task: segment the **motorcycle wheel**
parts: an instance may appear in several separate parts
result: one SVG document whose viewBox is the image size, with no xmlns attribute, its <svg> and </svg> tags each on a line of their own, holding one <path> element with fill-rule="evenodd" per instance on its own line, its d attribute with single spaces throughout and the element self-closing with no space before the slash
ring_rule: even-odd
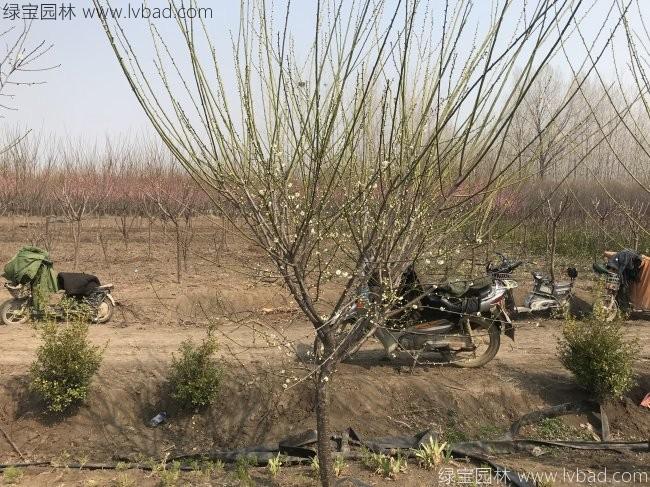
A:
<svg viewBox="0 0 650 487">
<path fill-rule="evenodd" d="M 3 303 L 0 308 L 0 317 L 3 324 L 7 326 L 24 324 L 28 321 L 29 315 L 26 304 L 26 300 L 10 299 Z"/>
<path fill-rule="evenodd" d="M 500 341 L 501 331 L 499 326 L 495 322 L 477 317 L 470 317 L 468 319 L 477 348 L 472 352 L 457 352 L 451 355 L 451 363 L 455 366 L 462 368 L 475 368 L 483 366 L 492 360 L 496 355 L 500 347 Z"/>
<path fill-rule="evenodd" d="M 112 302 L 109 297 L 104 297 L 101 303 L 97 307 L 95 319 L 93 320 L 95 323 L 102 324 L 108 322 L 112 317 L 114 310 L 114 306 Z"/>
</svg>

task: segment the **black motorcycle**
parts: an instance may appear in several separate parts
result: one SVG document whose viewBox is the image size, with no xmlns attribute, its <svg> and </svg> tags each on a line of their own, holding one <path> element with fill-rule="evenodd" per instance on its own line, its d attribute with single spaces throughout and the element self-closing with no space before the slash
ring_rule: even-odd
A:
<svg viewBox="0 0 650 487">
<path fill-rule="evenodd" d="M 495 357 L 500 347 L 500 337 L 503 330 L 507 336 L 514 340 L 514 330 L 507 314 L 503 312 L 504 292 L 495 288 L 489 280 L 455 281 L 436 286 L 423 286 L 412 265 L 403 273 L 397 292 L 399 299 L 390 306 L 383 326 L 374 325 L 371 309 L 375 306 L 382 306 L 379 302 L 383 293 L 370 283 L 360 291 L 359 297 L 342 318 L 335 334 L 335 343 L 340 343 L 350 333 L 357 333 L 356 345 L 345 357 L 355 354 L 369 337 L 374 336 L 381 342 L 389 359 L 395 357 L 398 350 L 406 351 L 416 359 L 422 353 L 434 352 L 442 355 L 445 361 L 460 367 L 470 368 L 483 366 Z M 320 339 L 317 335 L 314 346 L 315 357 L 322 357 L 323 347 Z"/>
<path fill-rule="evenodd" d="M 95 323 L 106 323 L 111 319 L 116 304 L 111 292 L 113 285 L 109 284 L 102 285 L 97 277 L 89 274 L 63 272 L 58 274 L 57 281 L 59 289 L 63 290 L 63 298 L 68 299 L 74 309 L 76 303 L 80 309 L 84 308 L 90 311 L 90 320 Z M 39 309 L 34 305 L 32 287 L 31 283 L 25 284 L 6 282 L 5 287 L 13 297 L 0 305 L 0 319 L 4 325 L 17 325 L 25 323 L 30 319 L 39 319 L 46 316 L 56 319 L 67 319 L 70 312 L 74 312 L 70 306 L 64 306 L 60 304 L 47 304 L 44 309 Z"/>
</svg>

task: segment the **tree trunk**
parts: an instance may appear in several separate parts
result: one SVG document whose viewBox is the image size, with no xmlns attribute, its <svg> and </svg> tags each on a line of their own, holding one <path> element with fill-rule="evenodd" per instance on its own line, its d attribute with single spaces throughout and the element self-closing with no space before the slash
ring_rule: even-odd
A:
<svg viewBox="0 0 650 487">
<path fill-rule="evenodd" d="M 332 379 L 332 365 L 330 359 L 321 365 L 317 375 L 316 394 L 316 411 L 318 456 L 319 464 L 319 473 L 322 487 L 328 487 L 332 484 L 332 457 L 329 422 L 329 385 Z M 333 350 L 326 348 L 324 357 L 329 357 Z"/>
<path fill-rule="evenodd" d="M 73 266 L 73 270 L 77 270 L 78 264 L 78 257 L 80 246 L 81 224 L 81 218 L 75 221 L 77 222 L 73 222 L 73 233 L 74 247 Z"/>
<path fill-rule="evenodd" d="M 180 231 L 180 227 L 178 223 L 175 223 L 176 239 L 176 267 L 177 283 L 181 284 L 182 260 L 181 238 Z"/>
<path fill-rule="evenodd" d="M 122 218 L 122 236 L 125 249 L 125 253 L 128 253 L 129 245 L 129 231 L 127 217 L 123 215 Z"/>
<path fill-rule="evenodd" d="M 555 280 L 555 260 L 556 244 L 557 236 L 556 238 L 557 230 L 557 222 L 553 221 L 551 224 L 550 249 L 550 257 L 549 268 L 551 280 L 554 282 Z"/>
<path fill-rule="evenodd" d="M 148 241 L 147 239 L 148 247 L 148 258 L 151 258 L 152 248 L 151 249 L 152 237 L 152 221 L 148 219 Z"/>
</svg>

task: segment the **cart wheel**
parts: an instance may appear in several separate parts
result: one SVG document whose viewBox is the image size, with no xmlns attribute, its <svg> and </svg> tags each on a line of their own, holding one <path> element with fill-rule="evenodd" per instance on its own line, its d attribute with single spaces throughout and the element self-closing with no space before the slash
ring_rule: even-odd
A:
<svg viewBox="0 0 650 487">
<path fill-rule="evenodd" d="M 618 315 L 619 311 L 619 307 L 615 296 L 611 295 L 606 297 L 600 304 L 600 310 L 606 322 L 611 322 L 615 320 Z"/>
<path fill-rule="evenodd" d="M 111 318 L 114 311 L 114 307 L 112 301 L 107 297 L 105 297 L 99 305 L 96 312 L 96 316 L 94 320 L 95 323 L 102 324 L 108 322 Z"/>
<path fill-rule="evenodd" d="M 11 299 L 6 301 L 1 305 L 0 310 L 1 322 L 5 325 L 18 325 L 26 323 L 29 318 L 28 304 L 26 299 Z"/>
</svg>

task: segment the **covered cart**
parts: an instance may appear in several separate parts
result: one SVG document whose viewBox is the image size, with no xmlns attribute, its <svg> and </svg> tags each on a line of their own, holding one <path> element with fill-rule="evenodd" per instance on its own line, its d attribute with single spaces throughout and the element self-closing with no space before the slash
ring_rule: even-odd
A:
<svg viewBox="0 0 650 487">
<path fill-rule="evenodd" d="M 650 312 L 650 257 L 640 254 L 628 249 L 617 252 L 611 251 L 604 252 L 604 257 L 608 260 L 605 265 L 594 264 L 594 270 L 605 275 L 606 294 L 602 305 L 614 315 L 620 308 L 629 311 Z"/>
</svg>

